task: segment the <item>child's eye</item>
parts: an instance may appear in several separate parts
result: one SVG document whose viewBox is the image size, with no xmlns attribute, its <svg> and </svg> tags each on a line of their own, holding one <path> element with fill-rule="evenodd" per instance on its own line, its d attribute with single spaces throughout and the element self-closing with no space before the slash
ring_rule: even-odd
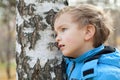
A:
<svg viewBox="0 0 120 80">
<path fill-rule="evenodd" d="M 61 31 L 63 32 L 67 30 L 67 28 L 62 28 Z"/>
</svg>

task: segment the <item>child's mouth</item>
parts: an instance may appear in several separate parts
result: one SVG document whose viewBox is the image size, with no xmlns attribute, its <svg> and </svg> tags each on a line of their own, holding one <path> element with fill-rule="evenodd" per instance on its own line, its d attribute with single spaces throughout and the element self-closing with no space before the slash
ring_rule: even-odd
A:
<svg viewBox="0 0 120 80">
<path fill-rule="evenodd" d="M 62 47 L 66 46 L 61 44 L 57 46 L 61 49 L 60 50 L 64 48 Z"/>
</svg>

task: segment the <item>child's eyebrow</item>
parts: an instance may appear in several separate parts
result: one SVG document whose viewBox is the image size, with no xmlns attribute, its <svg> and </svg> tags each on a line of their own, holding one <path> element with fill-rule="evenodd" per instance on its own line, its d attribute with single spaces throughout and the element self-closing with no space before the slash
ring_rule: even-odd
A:
<svg viewBox="0 0 120 80">
<path fill-rule="evenodd" d="M 60 29 L 62 27 L 66 25 L 67 24 L 63 24 L 59 26 L 58 25 L 55 31 Z"/>
</svg>

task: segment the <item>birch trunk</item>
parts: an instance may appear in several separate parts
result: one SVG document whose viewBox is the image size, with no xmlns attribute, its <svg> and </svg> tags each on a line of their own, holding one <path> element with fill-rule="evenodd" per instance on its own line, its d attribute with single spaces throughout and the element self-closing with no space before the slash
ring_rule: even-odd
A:
<svg viewBox="0 0 120 80">
<path fill-rule="evenodd" d="M 59 0 L 17 0 L 16 11 L 17 15 L 16 20 L 16 34 L 17 38 L 16 43 L 16 52 L 17 76 L 17 80 L 65 80 L 64 69 L 64 62 L 62 58 L 62 54 L 61 53 L 56 46 L 55 39 L 55 34 L 53 30 L 53 20 L 54 16 L 59 9 L 64 7 L 66 3 L 65 1 Z"/>
</svg>

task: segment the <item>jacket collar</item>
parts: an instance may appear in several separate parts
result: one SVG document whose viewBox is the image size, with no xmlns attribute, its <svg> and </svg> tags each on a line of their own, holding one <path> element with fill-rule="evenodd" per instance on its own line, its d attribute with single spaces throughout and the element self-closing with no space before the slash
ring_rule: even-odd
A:
<svg viewBox="0 0 120 80">
<path fill-rule="evenodd" d="M 66 62 L 67 63 L 72 62 L 70 61 L 75 62 L 82 62 L 87 59 L 93 56 L 103 49 L 104 49 L 104 45 L 102 45 L 98 47 L 88 51 L 84 53 L 78 57 L 73 59 L 74 58 L 65 57 L 64 55 L 64 58 Z"/>
</svg>

